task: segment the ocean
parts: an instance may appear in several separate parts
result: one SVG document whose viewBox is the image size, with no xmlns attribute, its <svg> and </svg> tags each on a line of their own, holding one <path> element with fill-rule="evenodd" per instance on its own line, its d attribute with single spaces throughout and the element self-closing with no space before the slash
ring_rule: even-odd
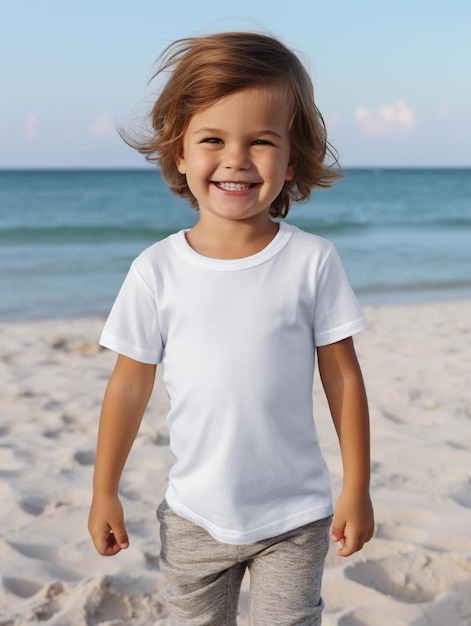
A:
<svg viewBox="0 0 471 626">
<path fill-rule="evenodd" d="M 72 170 L 0 171 L 0 321 L 29 320 L 106 314 L 110 308 L 132 259 L 148 246 L 177 230 L 192 227 L 198 214 L 183 201 L 170 193 L 155 169 L 137 170 Z M 315 190 L 308 203 L 293 206 L 286 221 L 331 240 L 339 251 L 354 289 L 363 304 L 373 304 L 471 297 L 471 169 L 346 169 L 343 178 L 328 190 Z"/>
</svg>

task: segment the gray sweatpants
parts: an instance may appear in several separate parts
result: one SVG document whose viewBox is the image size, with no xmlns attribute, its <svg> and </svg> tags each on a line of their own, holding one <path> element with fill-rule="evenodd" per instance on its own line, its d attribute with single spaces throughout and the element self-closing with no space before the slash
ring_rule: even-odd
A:
<svg viewBox="0 0 471 626">
<path fill-rule="evenodd" d="M 169 605 L 171 626 L 189 625 L 194 626 L 235 626 L 241 582 L 247 567 L 250 573 L 250 625 L 255 626 L 320 626 L 323 604 L 320 595 L 322 575 L 329 542 L 330 517 L 314 522 L 272 538 L 246 545 L 232 545 L 219 542 L 203 529 L 174 513 L 164 500 L 158 509 L 157 516 L 160 522 L 161 549 L 160 562 L 162 571 L 166 577 L 168 585 L 165 597 Z"/>
</svg>

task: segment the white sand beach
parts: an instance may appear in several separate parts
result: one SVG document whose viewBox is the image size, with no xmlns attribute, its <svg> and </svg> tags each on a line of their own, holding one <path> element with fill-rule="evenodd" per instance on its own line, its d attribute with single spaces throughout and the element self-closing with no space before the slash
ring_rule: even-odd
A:
<svg viewBox="0 0 471 626">
<path fill-rule="evenodd" d="M 121 490 L 131 542 L 130 548 L 112 559 L 98 556 L 86 531 L 97 425 L 102 395 L 116 356 L 98 348 L 96 342 L 104 320 L 93 319 L 0 324 L 0 626 L 43 624 L 53 626 L 148 626 L 168 623 L 158 562 L 159 542 L 155 510 L 164 493 L 171 459 L 165 422 L 167 399 L 160 377 L 121 482 Z M 324 578 L 325 626 L 470 626 L 471 613 L 471 301 L 464 301 L 364 307 L 371 329 L 357 337 L 356 344 L 369 394 L 372 429 L 372 490 L 377 522 L 376 536 L 358 555 L 342 560 L 331 547 Z M 339 489 L 341 470 L 338 446 L 319 381 L 315 393 L 318 428 L 335 489 Z M 248 626 L 248 582 L 245 578 L 241 597 L 239 625 Z"/>
</svg>

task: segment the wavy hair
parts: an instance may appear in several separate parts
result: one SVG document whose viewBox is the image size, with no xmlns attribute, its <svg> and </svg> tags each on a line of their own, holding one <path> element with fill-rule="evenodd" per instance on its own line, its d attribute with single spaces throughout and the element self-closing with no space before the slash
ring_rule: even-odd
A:
<svg viewBox="0 0 471 626">
<path fill-rule="evenodd" d="M 163 178 L 175 194 L 188 199 L 196 209 L 198 204 L 187 184 L 185 175 L 177 171 L 176 158 L 181 152 L 184 134 L 191 118 L 195 113 L 236 92 L 251 88 L 276 89 L 287 95 L 291 113 L 289 127 L 291 149 L 294 156 L 294 178 L 285 182 L 281 192 L 271 205 L 270 212 L 271 217 L 286 217 L 292 202 L 306 201 L 315 187 L 328 188 L 340 175 L 336 152 L 327 140 L 325 123 L 315 103 L 312 83 L 307 71 L 297 56 L 280 41 L 268 35 L 249 32 L 224 32 L 212 35 L 180 39 L 170 44 L 158 58 L 156 71 L 150 80 L 168 74 L 168 78 L 149 114 L 151 132 L 145 137 L 132 137 L 122 130 L 121 135 L 126 142 L 145 156 L 146 160 L 159 166 Z M 333 161 L 329 164 L 325 163 L 327 155 Z"/>
</svg>

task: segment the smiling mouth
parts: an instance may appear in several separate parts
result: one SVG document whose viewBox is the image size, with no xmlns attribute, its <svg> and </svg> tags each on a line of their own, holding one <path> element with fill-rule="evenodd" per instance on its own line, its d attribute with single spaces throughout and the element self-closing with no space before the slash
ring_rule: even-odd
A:
<svg viewBox="0 0 471 626">
<path fill-rule="evenodd" d="M 245 191 L 250 189 L 254 187 L 256 183 L 247 183 L 225 182 L 213 182 L 219 188 L 228 191 Z"/>
</svg>

